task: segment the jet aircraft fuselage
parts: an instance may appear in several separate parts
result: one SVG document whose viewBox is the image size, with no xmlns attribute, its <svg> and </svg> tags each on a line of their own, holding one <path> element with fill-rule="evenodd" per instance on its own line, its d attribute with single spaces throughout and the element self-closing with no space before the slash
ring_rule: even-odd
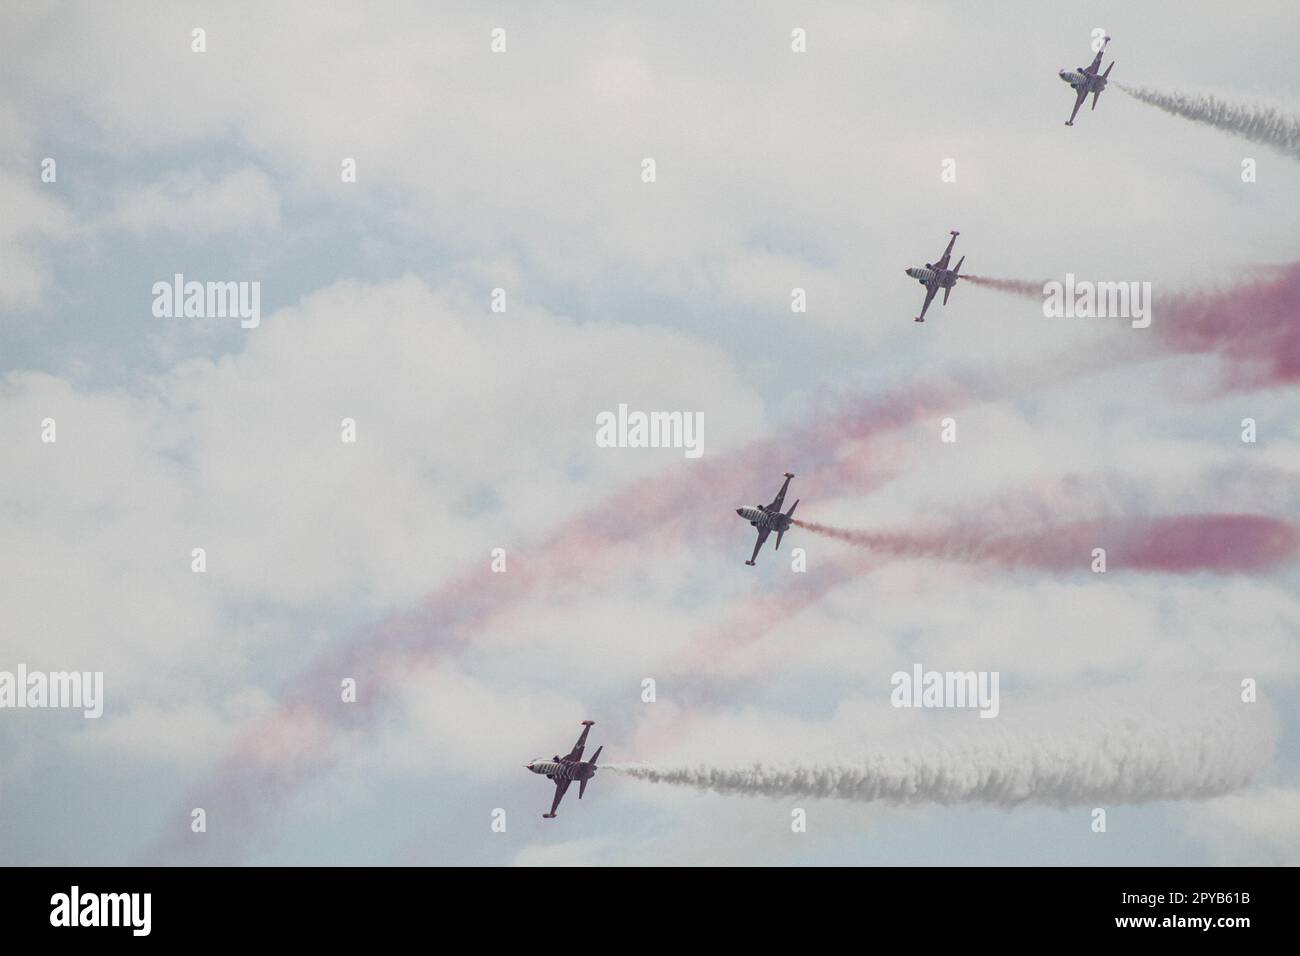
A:
<svg viewBox="0 0 1300 956">
<path fill-rule="evenodd" d="M 906 270 L 906 274 L 917 280 L 924 286 L 934 285 L 940 288 L 953 288 L 957 283 L 960 274 L 955 270 L 943 269 L 935 269 L 933 264 L 927 263 L 925 267 L 911 267 Z"/>
<path fill-rule="evenodd" d="M 1097 51 L 1091 64 L 1073 70 L 1065 69 L 1058 71 L 1058 77 L 1069 84 L 1076 94 L 1076 100 L 1070 117 L 1065 125 L 1072 126 L 1081 107 L 1089 94 L 1094 95 L 1091 108 L 1095 110 L 1100 93 L 1107 87 L 1109 74 L 1116 62 L 1111 62 L 1104 72 L 1099 71 L 1106 47 L 1110 41 L 1111 37 L 1104 37 L 1101 48 Z"/>
<path fill-rule="evenodd" d="M 750 523 L 759 532 L 751 559 L 745 561 L 747 565 L 753 566 L 758 553 L 770 533 L 777 532 L 775 549 L 778 550 L 784 533 L 791 527 L 794 513 L 798 503 L 797 499 L 788 512 L 782 513 L 783 503 L 790 481 L 795 476 L 788 472 L 784 474 L 784 481 L 774 500 L 767 505 L 758 505 L 751 507 L 738 507 L 735 512 Z"/>
<path fill-rule="evenodd" d="M 760 506 L 736 508 L 737 514 L 749 521 L 753 527 L 771 532 L 773 531 L 782 532 L 790 528 L 792 520 L 790 515 L 777 512 L 770 512 Z"/>
<path fill-rule="evenodd" d="M 544 818 L 555 819 L 557 809 L 570 784 L 576 781 L 579 785 L 579 799 L 584 795 L 587 784 L 597 774 L 597 761 L 603 748 L 599 746 L 590 761 L 583 761 L 582 757 L 589 731 L 594 721 L 584 720 L 581 734 L 570 753 L 564 756 L 555 755 L 551 758 L 538 758 L 526 764 L 525 768 L 534 773 L 545 776 L 556 784 L 551 812 L 542 814 Z"/>
<path fill-rule="evenodd" d="M 957 284 L 964 256 L 960 259 L 954 268 L 949 269 L 950 256 L 959 233 L 953 229 L 950 233 L 951 238 L 941 257 L 936 262 L 927 262 L 924 267 L 907 267 L 904 272 L 910 277 L 917 280 L 926 290 L 926 296 L 920 314 L 913 321 L 923 322 L 926 313 L 937 292 L 943 290 L 943 302 L 945 306 L 951 291 Z"/>
</svg>

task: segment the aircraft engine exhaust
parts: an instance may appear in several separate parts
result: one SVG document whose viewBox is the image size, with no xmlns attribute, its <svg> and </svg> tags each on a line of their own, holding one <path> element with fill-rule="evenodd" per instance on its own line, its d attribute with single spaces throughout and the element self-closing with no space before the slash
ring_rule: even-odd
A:
<svg viewBox="0 0 1300 956">
<path fill-rule="evenodd" d="M 1166 92 L 1144 87 L 1133 87 L 1116 82 L 1118 88 L 1139 101 L 1156 107 L 1170 114 L 1213 127 L 1246 140 L 1268 146 L 1294 159 L 1300 159 L 1300 118 L 1288 115 L 1270 107 L 1227 102 L 1209 94 L 1194 94 L 1179 92 Z"/>
</svg>

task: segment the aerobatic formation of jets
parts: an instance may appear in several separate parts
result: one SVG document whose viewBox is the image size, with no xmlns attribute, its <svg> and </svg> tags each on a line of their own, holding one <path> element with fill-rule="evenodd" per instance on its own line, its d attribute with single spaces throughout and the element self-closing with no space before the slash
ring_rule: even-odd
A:
<svg viewBox="0 0 1300 956">
<path fill-rule="evenodd" d="M 579 799 L 597 770 L 596 762 L 603 747 L 598 749 L 589 762 L 581 760 L 592 721 L 584 719 L 582 732 L 569 755 L 535 759 L 526 765 L 527 770 L 544 775 L 556 784 L 551 811 L 543 814 L 543 818 L 552 819 L 570 784 L 579 781 Z M 783 535 L 792 525 L 798 498 L 786 513 L 781 510 L 793 473 L 786 472 L 780 489 L 770 504 L 736 508 L 736 513 L 757 530 L 757 538 L 751 558 L 743 563 L 754 567 L 759 552 L 772 532 L 777 534 L 774 550 L 779 550 Z M 959 232 L 951 229 L 948 245 L 937 260 L 922 267 L 907 267 L 905 273 L 920 283 L 927 290 L 920 314 L 914 318 L 914 322 L 924 322 L 926 313 L 937 293 L 943 291 L 943 305 L 947 304 L 950 293 L 957 284 L 965 257 L 961 257 L 953 268 L 948 267 Z M 1099 72 L 1105 49 L 1111 38 L 1107 35 L 1090 65 L 1073 70 L 1060 70 L 1058 76 L 1076 91 L 1076 101 L 1067 125 L 1071 126 L 1088 94 L 1093 94 L 1093 110 L 1100 94 L 1106 87 L 1114 61 L 1103 72 Z"/>
<path fill-rule="evenodd" d="M 582 720 L 583 730 L 571 751 L 565 756 L 556 755 L 549 759 L 539 757 L 524 766 L 535 774 L 542 774 L 555 783 L 554 797 L 550 812 L 543 814 L 543 818 L 552 819 L 556 817 L 556 811 L 568 788 L 575 780 L 579 782 L 579 800 L 583 796 L 588 782 L 594 777 L 597 769 L 596 763 L 603 747 L 598 747 L 590 761 L 581 761 L 590 727 L 595 723 L 591 720 Z"/>
<path fill-rule="evenodd" d="M 914 322 L 924 322 L 926 312 L 938 291 L 943 289 L 943 305 L 947 303 L 951 291 L 956 285 L 965 256 L 961 258 L 953 269 L 947 268 L 958 231 L 950 231 L 952 238 L 940 259 L 934 263 L 928 263 L 923 267 L 910 267 L 905 269 L 905 273 L 926 288 L 926 294 L 920 314 L 914 318 Z M 1081 106 L 1089 94 L 1093 94 L 1092 109 L 1095 109 L 1100 94 L 1107 86 L 1108 78 L 1115 61 L 1111 62 L 1104 72 L 1099 72 L 1104 53 L 1111 38 L 1106 36 L 1090 65 L 1073 70 L 1061 69 L 1057 75 L 1076 91 L 1076 101 L 1067 126 L 1072 126 Z"/>
</svg>

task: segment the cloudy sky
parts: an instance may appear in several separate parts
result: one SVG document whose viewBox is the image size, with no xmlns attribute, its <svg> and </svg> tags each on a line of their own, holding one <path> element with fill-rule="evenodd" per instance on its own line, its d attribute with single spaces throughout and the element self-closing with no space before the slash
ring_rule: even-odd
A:
<svg viewBox="0 0 1300 956">
<path fill-rule="evenodd" d="M 1129 543 L 1153 520 L 1229 514 L 1286 522 L 1300 514 L 1300 420 L 1294 376 L 1239 374 L 1231 341 L 1173 348 L 1191 301 L 1226 296 L 1300 259 L 1300 162 L 1157 111 L 1112 88 L 1066 129 L 1073 96 L 1056 71 L 1090 62 L 1092 30 L 1110 33 L 1115 80 L 1300 111 L 1293 2 L 1253 2 L 1227 16 L 1217 4 L 856 4 L 76 4 L 0 3 L 0 490 L 0 669 L 103 671 L 105 714 L 0 709 L 0 860 L 13 863 L 611 864 L 1300 863 L 1300 576 L 1291 552 L 1207 534 L 1176 538 L 1177 560 L 1114 560 L 1104 575 L 1089 571 L 1090 548 Z M 568 749 L 585 717 L 605 762 L 670 767 L 906 767 L 917 792 L 878 801 L 721 793 L 608 771 L 546 821 L 552 786 L 522 765 Z M 952 228 L 975 276 L 1151 282 L 1152 328 L 1113 318 L 1046 319 L 1037 300 L 964 284 L 915 325 L 923 291 L 902 269 L 936 259 Z M 769 500 L 788 470 L 801 517 L 838 528 L 1076 542 L 1078 567 L 971 552 L 875 552 L 796 528 L 746 568 L 754 536 L 733 509 Z M 891 707 L 891 674 L 913 668 L 1000 673 L 1000 715 Z M 596 447 L 596 416 L 619 407 L 702 413 L 705 451 Z M 153 286 L 179 273 L 192 280 L 260 283 L 260 320 L 155 316 Z M 1276 293 L 1274 314 L 1300 314 L 1294 281 Z M 996 800 L 974 782 L 1009 778 Z"/>
</svg>

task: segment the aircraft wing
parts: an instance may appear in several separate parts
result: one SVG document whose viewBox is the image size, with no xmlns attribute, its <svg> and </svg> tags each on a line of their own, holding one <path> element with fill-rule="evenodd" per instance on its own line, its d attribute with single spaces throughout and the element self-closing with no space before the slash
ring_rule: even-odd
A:
<svg viewBox="0 0 1300 956">
<path fill-rule="evenodd" d="M 1071 115 L 1069 123 L 1072 124 L 1082 104 L 1087 96 L 1087 87 L 1082 85 L 1077 94 L 1076 102 Z"/>
<path fill-rule="evenodd" d="M 1105 37 L 1102 47 L 1096 54 L 1091 64 L 1081 71 L 1086 74 L 1094 75 L 1098 72 L 1106 47 L 1110 41 L 1111 37 Z"/>
<path fill-rule="evenodd" d="M 582 756 L 591 724 L 590 720 L 584 723 L 584 728 L 574 746 L 566 759 L 573 760 L 580 760 Z"/>
<path fill-rule="evenodd" d="M 786 475 L 785 480 L 774 500 L 766 507 L 770 513 L 774 511 L 778 512 L 782 509 L 784 500 L 788 487 L 792 475 Z"/>
<path fill-rule="evenodd" d="M 569 779 L 556 780 L 556 788 L 550 813 L 543 816 L 554 817 L 557 809 L 565 794 L 571 782 Z"/>
<path fill-rule="evenodd" d="M 937 285 L 927 286 L 926 297 L 918 320 L 923 320 L 924 316 L 934 297 L 938 289 Z"/>
<path fill-rule="evenodd" d="M 946 269 L 950 260 L 950 256 L 956 240 L 956 235 L 952 235 L 945 250 L 939 260 L 934 263 L 934 269 L 939 270 Z"/>
<path fill-rule="evenodd" d="M 769 528 L 758 529 L 758 535 L 755 547 L 749 563 L 753 563 L 757 556 L 761 548 L 767 539 L 770 533 Z"/>
</svg>

